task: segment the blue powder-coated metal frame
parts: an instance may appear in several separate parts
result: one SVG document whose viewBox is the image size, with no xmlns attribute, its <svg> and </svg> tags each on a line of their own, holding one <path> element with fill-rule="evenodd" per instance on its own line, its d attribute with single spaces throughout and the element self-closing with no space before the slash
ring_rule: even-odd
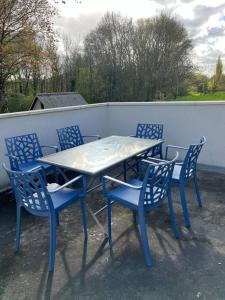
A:
<svg viewBox="0 0 225 300">
<path fill-rule="evenodd" d="M 65 128 L 56 129 L 58 137 L 61 150 L 64 150 L 84 144 L 84 139 L 87 138 L 94 138 L 99 139 L 101 138 L 100 135 L 82 135 L 81 131 L 78 125 L 72 125 L 74 126 L 63 127 Z"/>
<path fill-rule="evenodd" d="M 106 199 L 108 207 L 108 229 L 109 241 L 111 242 L 112 238 L 111 227 L 111 205 L 112 201 L 116 202 L 132 210 L 135 223 L 136 221 L 136 215 L 138 214 L 140 226 L 140 230 L 146 262 L 148 266 L 152 266 L 152 260 L 148 240 L 145 222 L 145 212 L 150 211 L 160 206 L 165 196 L 167 197 L 170 216 L 171 221 L 174 234 L 177 239 L 179 238 L 179 234 L 176 225 L 174 214 L 170 188 L 172 175 L 175 163 L 178 157 L 178 152 L 176 156 L 172 161 L 161 161 L 156 163 L 142 159 L 142 163 L 147 164 L 147 168 L 143 182 L 139 178 L 133 179 L 127 183 L 108 176 L 103 176 L 102 182 L 104 195 Z M 120 186 L 107 192 L 106 185 L 106 180 L 110 180 L 119 184 Z"/>
<path fill-rule="evenodd" d="M 187 151 L 186 155 L 182 163 L 175 163 L 174 171 L 172 177 L 171 184 L 177 185 L 179 187 L 180 193 L 181 202 L 186 228 L 191 226 L 189 214 L 186 200 L 185 191 L 185 185 L 192 179 L 194 180 L 194 184 L 195 188 L 197 202 L 199 207 L 202 207 L 202 203 L 201 199 L 198 185 L 197 172 L 197 161 L 203 146 L 206 142 L 206 138 L 203 136 L 198 144 L 192 144 L 188 147 L 184 147 L 172 145 L 168 145 L 166 148 L 166 154 L 165 158 L 167 159 L 169 149 L 174 148 L 172 149 L 177 149 Z"/>
<path fill-rule="evenodd" d="M 47 164 L 43 163 L 37 161 L 37 159 L 43 156 L 42 148 L 49 148 L 54 149 L 58 153 L 58 147 L 54 146 L 40 145 L 38 138 L 36 133 L 31 133 L 29 134 L 5 138 L 5 142 L 8 154 L 6 154 L 9 158 L 11 169 L 15 171 L 26 171 L 35 167 L 43 167 L 46 171 L 50 171 L 53 167 Z"/>
<path fill-rule="evenodd" d="M 44 168 L 35 168 L 28 172 L 15 171 L 8 169 L 4 164 L 3 166 L 8 174 L 15 195 L 16 201 L 17 220 L 16 223 L 16 251 L 18 251 L 20 246 L 21 218 L 21 207 L 25 208 L 32 215 L 49 218 L 50 232 L 50 248 L 49 271 L 54 272 L 56 235 L 56 229 L 58 221 L 58 213 L 73 203 L 80 200 L 80 202 L 82 213 L 83 226 L 85 237 L 86 239 L 87 237 L 86 212 L 84 199 L 86 194 L 86 176 L 81 175 L 73 179 L 61 186 L 58 185 L 54 190 L 49 188 L 46 180 Z M 79 189 L 72 189 L 67 187 L 77 181 L 81 181 L 83 186 Z"/>
<path fill-rule="evenodd" d="M 163 138 L 163 124 L 155 124 L 137 123 L 136 133 L 134 137 L 148 139 L 159 140 Z M 149 151 L 140 155 L 135 157 L 136 163 L 134 166 L 131 160 L 125 161 L 123 165 L 124 171 L 124 181 L 128 180 L 127 179 L 127 171 L 130 169 L 134 170 L 136 174 L 137 173 L 139 172 L 138 167 L 138 161 L 141 159 L 149 157 L 154 157 L 159 155 L 162 160 L 163 155 L 162 154 L 162 142 L 161 144 L 154 147 Z"/>
<path fill-rule="evenodd" d="M 163 124 L 146 124 L 140 123 L 138 124 L 137 125 L 136 134 L 135 136 L 139 138 L 151 139 L 155 139 L 158 140 L 163 138 Z M 151 149 L 151 151 L 147 154 L 152 157 L 159 155 L 162 160 L 162 144 L 158 145 Z"/>
</svg>

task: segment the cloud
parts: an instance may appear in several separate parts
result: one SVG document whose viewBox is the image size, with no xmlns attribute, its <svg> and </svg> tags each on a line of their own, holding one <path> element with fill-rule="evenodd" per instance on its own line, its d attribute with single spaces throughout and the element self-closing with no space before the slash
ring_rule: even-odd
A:
<svg viewBox="0 0 225 300">
<path fill-rule="evenodd" d="M 178 1 L 176 0 L 149 0 L 152 2 L 156 2 L 158 4 L 162 5 L 166 5 L 172 3 L 174 4 Z"/>
<path fill-rule="evenodd" d="M 204 24 L 205 23 L 207 23 L 210 18 L 211 17 L 216 14 L 221 14 L 225 8 L 225 3 L 218 6 L 213 7 L 213 6 L 198 5 L 193 8 L 193 12 L 194 16 L 193 19 L 182 18 L 183 21 L 185 25 L 194 28 L 196 28 Z"/>
<path fill-rule="evenodd" d="M 225 32 L 225 26 L 220 26 L 222 27 L 212 27 L 207 29 L 208 31 L 208 37 L 217 37 L 224 36 Z"/>
<path fill-rule="evenodd" d="M 56 20 L 56 28 L 61 33 L 65 33 L 77 42 L 81 42 L 89 32 L 96 27 L 102 16 L 108 11 L 113 11 L 120 12 L 124 15 L 136 19 L 140 17 L 150 17 L 158 14 L 163 10 L 175 15 L 180 22 L 184 25 L 193 41 L 195 57 L 196 63 L 200 66 L 202 70 L 208 73 L 213 73 L 215 68 L 216 60 L 219 55 L 225 60 L 225 35 L 225 0 L 144 0 L 140 1 L 120 0 L 95 0 L 87 5 L 84 1 L 81 6 L 76 6 L 76 10 L 72 7 L 65 6 L 64 16 Z"/>
<path fill-rule="evenodd" d="M 186 3 L 190 3 L 194 1 L 195 0 L 180 0 L 181 2 Z"/>
<path fill-rule="evenodd" d="M 100 20 L 104 13 L 92 13 L 94 14 L 80 15 L 76 18 L 71 17 L 67 18 L 63 17 L 58 17 L 55 22 L 55 24 L 57 31 L 61 34 L 65 34 L 67 35 L 74 40 L 78 42 L 82 41 L 87 34 L 93 29 L 94 29 Z"/>
</svg>

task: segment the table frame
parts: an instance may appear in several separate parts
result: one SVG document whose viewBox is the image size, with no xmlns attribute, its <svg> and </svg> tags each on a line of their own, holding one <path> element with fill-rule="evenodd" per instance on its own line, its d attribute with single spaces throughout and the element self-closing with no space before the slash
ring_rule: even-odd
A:
<svg viewBox="0 0 225 300">
<path fill-rule="evenodd" d="M 60 164 L 54 163 L 50 160 L 47 158 L 52 156 L 50 155 L 39 158 L 38 161 L 39 161 L 53 165 L 54 165 L 61 168 L 68 169 L 81 173 L 87 176 L 91 176 L 92 177 L 90 181 L 89 188 L 87 189 L 87 193 L 89 193 L 94 190 L 101 186 L 101 183 L 97 185 L 93 185 L 96 175 L 102 175 L 102 172 L 106 171 L 108 169 L 112 168 L 113 166 L 117 166 L 121 163 L 125 163 L 128 159 L 132 159 L 133 158 L 138 154 L 146 154 L 155 146 L 163 143 L 165 141 L 161 140 L 149 140 L 149 142 L 153 142 L 155 143 L 151 144 L 140 152 L 136 153 L 132 156 L 129 155 L 120 161 L 113 165 L 110 165 L 102 170 L 96 173 L 91 173 L 82 171 L 73 167 L 73 168 L 66 166 L 64 166 Z M 108 237 L 108 235 L 105 229 L 96 216 L 107 208 L 107 205 L 101 207 L 98 211 L 94 212 L 86 202 L 87 209 L 94 221 L 95 221 L 101 232 L 103 232 L 106 237 Z M 118 174 L 113 176 L 117 178 L 119 177 L 124 173 L 122 172 Z M 97 141 L 93 142 L 87 143 L 93 145 Z M 62 152 L 59 152 L 54 154 L 54 156 L 59 154 Z M 137 139 L 134 137 L 132 137 L 132 139 Z M 82 146 L 78 146 L 76 148 L 80 147 Z M 63 151 L 67 151 L 69 150 L 65 150 Z M 65 178 L 65 173 L 64 176 Z"/>
</svg>

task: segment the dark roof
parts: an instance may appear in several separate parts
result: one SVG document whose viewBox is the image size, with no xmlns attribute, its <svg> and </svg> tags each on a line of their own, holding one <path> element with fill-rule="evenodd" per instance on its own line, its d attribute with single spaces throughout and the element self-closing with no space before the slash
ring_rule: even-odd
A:
<svg viewBox="0 0 225 300">
<path fill-rule="evenodd" d="M 32 104 L 29 110 L 33 110 L 37 101 L 39 101 L 44 109 L 62 107 L 73 106 L 84 105 L 88 104 L 86 101 L 79 93 L 75 92 L 66 92 L 62 93 L 48 93 L 38 94 L 34 99 Z"/>
</svg>

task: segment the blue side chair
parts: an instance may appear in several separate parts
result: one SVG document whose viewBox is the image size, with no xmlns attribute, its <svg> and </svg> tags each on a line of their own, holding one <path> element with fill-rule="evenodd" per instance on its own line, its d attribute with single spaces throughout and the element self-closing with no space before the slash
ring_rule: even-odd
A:
<svg viewBox="0 0 225 300">
<path fill-rule="evenodd" d="M 56 231 L 58 220 L 58 215 L 62 210 L 66 208 L 71 204 L 77 201 L 80 201 L 85 238 L 87 238 L 86 213 L 84 198 L 86 193 L 86 178 L 82 175 L 72 179 L 61 186 L 55 183 L 49 184 L 48 186 L 45 175 L 45 170 L 42 168 L 35 168 L 31 171 L 27 172 L 15 171 L 9 169 L 4 165 L 3 165 L 9 177 L 15 195 L 16 201 L 17 220 L 16 223 L 16 251 L 18 251 L 20 246 L 21 218 L 21 207 L 25 208 L 32 215 L 49 218 L 50 232 L 50 250 L 49 271 L 54 271 L 56 235 Z M 68 188 L 68 186 L 77 181 L 81 181 L 81 188 L 75 189 Z"/>
<path fill-rule="evenodd" d="M 179 234 L 176 226 L 170 189 L 171 183 L 170 184 L 175 162 L 178 157 L 178 152 L 172 161 L 162 161 L 155 163 L 150 161 L 142 160 L 147 166 L 143 181 L 139 179 L 132 179 L 127 183 L 108 176 L 103 176 L 103 192 L 107 202 L 108 210 L 108 231 L 110 244 L 112 239 L 111 228 L 111 209 L 112 201 L 116 202 L 125 207 L 130 208 L 133 212 L 134 221 L 136 222 L 136 215 L 138 215 L 140 226 L 140 232 L 143 245 L 146 262 L 148 266 L 152 266 L 152 260 L 149 247 L 145 221 L 145 212 L 147 212 L 157 208 L 161 205 L 165 196 L 167 197 L 170 217 L 175 238 L 179 238 Z M 120 186 L 109 191 L 106 188 L 106 181 L 110 180 L 119 184 Z"/>
<path fill-rule="evenodd" d="M 197 202 L 199 207 L 202 207 L 202 202 L 200 196 L 197 177 L 197 161 L 203 146 L 206 142 L 206 138 L 203 136 L 198 144 L 192 144 L 188 147 L 184 147 L 172 145 L 168 145 L 166 148 L 166 160 L 168 156 L 168 151 L 170 148 L 182 150 L 187 151 L 183 162 L 177 163 L 175 165 L 172 177 L 171 183 L 178 186 L 179 188 L 183 213 L 184 218 L 186 227 L 191 227 L 190 221 L 189 214 L 186 201 L 185 190 L 185 186 L 192 178 L 194 181 Z"/>
<path fill-rule="evenodd" d="M 82 135 L 82 134 L 78 125 L 72 125 L 74 126 L 70 126 L 58 129 L 57 130 L 58 137 L 61 150 L 65 150 L 68 149 L 84 144 L 84 139 L 87 138 L 94 138 L 99 139 L 101 138 L 100 135 Z"/>
<path fill-rule="evenodd" d="M 139 123 L 138 125 L 137 123 L 136 134 L 132 137 L 147 139 L 154 139 L 158 140 L 163 138 L 163 124 L 149 124 Z M 143 154 L 138 155 L 135 157 L 136 163 L 137 164 L 133 164 L 132 160 L 128 160 L 123 163 L 124 175 L 124 181 L 127 181 L 127 172 L 130 168 L 131 169 L 136 173 L 140 172 L 139 171 L 138 168 L 139 164 L 138 163 L 141 159 L 150 157 L 154 157 L 159 155 L 162 160 L 162 144 L 161 144 L 154 147 L 149 151 Z"/>
<path fill-rule="evenodd" d="M 147 124 L 139 123 L 137 126 L 136 133 L 135 137 L 139 138 L 150 139 L 156 139 L 156 140 L 164 138 L 163 137 L 163 124 Z M 154 157 L 158 155 L 159 155 L 162 160 L 162 144 L 159 145 L 154 147 L 148 154 L 149 156 Z"/>
<path fill-rule="evenodd" d="M 46 171 L 54 170 L 54 167 L 44 163 L 39 162 L 35 160 L 43 156 L 42 148 L 49 148 L 54 149 L 58 153 L 58 147 L 54 146 L 40 145 L 38 138 L 36 133 L 29 134 L 23 135 L 18 136 L 5 138 L 5 142 L 8 154 L 6 154 L 9 158 L 11 169 L 17 171 L 26 171 L 33 168 L 42 166 Z"/>
</svg>

